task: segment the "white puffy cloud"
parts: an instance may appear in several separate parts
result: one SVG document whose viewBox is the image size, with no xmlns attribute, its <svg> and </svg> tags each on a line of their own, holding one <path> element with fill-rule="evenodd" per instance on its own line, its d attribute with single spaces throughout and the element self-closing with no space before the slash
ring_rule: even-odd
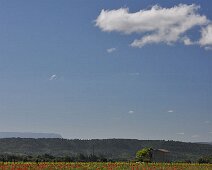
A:
<svg viewBox="0 0 212 170">
<path fill-rule="evenodd" d="M 201 38 L 199 42 L 200 45 L 204 46 L 208 46 L 209 47 L 205 47 L 206 50 L 210 50 L 211 48 L 210 46 L 212 46 L 212 24 L 208 25 L 207 27 L 203 28 L 202 27 L 201 34 Z"/>
<path fill-rule="evenodd" d="M 112 52 L 116 51 L 116 48 L 111 48 L 107 49 L 108 54 L 109 53 L 113 53 Z"/>
<path fill-rule="evenodd" d="M 131 46 L 136 47 L 141 47 L 147 44 L 158 43 L 162 42 L 168 44 L 172 44 L 178 41 L 180 42 L 184 42 L 185 45 L 190 45 L 194 43 L 187 37 L 185 40 L 185 33 L 192 28 L 196 26 L 201 26 L 205 25 L 209 23 L 208 19 L 204 15 L 200 15 L 198 12 L 199 6 L 194 4 L 190 5 L 182 4 L 177 5 L 171 8 L 163 8 L 157 5 L 154 6 L 150 9 L 141 10 L 134 13 L 130 13 L 128 8 L 122 8 L 115 10 L 102 10 L 100 14 L 96 20 L 96 26 L 100 28 L 103 31 L 110 32 L 114 31 L 119 32 L 126 34 L 130 34 L 135 33 L 143 35 L 140 39 L 135 39 L 131 44 Z"/>
<path fill-rule="evenodd" d="M 50 76 L 49 80 L 53 80 L 58 78 L 57 77 L 54 73 L 54 75 Z"/>
</svg>

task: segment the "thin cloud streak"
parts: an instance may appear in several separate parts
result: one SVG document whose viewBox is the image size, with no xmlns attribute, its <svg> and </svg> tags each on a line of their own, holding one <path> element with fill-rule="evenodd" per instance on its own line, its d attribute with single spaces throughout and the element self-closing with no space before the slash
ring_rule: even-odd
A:
<svg viewBox="0 0 212 170">
<path fill-rule="evenodd" d="M 138 72 L 134 72 L 136 73 L 129 73 L 130 76 L 139 76 L 141 74 Z"/>
<path fill-rule="evenodd" d="M 208 124 L 212 123 L 211 122 L 207 120 L 203 123 Z"/>
<path fill-rule="evenodd" d="M 211 46 L 206 46 L 204 49 L 208 51 L 211 50 L 212 50 L 212 46 L 210 47 Z"/>
<path fill-rule="evenodd" d="M 127 113 L 132 114 L 134 114 L 134 112 L 135 111 L 131 110 Z"/>
<path fill-rule="evenodd" d="M 168 110 L 168 113 L 173 113 L 175 111 L 173 110 Z"/>
<path fill-rule="evenodd" d="M 175 134 L 179 135 L 185 135 L 185 133 L 183 132 L 180 132 Z"/>
<path fill-rule="evenodd" d="M 194 135 L 192 135 L 191 138 L 199 138 L 201 136 L 196 134 Z"/>
</svg>

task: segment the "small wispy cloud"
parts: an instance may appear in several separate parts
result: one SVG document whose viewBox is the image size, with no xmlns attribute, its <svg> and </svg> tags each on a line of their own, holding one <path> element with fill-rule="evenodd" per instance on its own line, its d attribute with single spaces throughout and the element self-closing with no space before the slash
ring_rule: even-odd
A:
<svg viewBox="0 0 212 170">
<path fill-rule="evenodd" d="M 111 53 L 117 50 L 116 48 L 110 48 L 106 50 L 108 51 L 106 52 Z"/>
<path fill-rule="evenodd" d="M 53 80 L 57 79 L 57 77 L 54 73 L 54 75 L 51 75 L 49 79 L 50 81 Z"/>
<path fill-rule="evenodd" d="M 212 123 L 211 122 L 207 120 L 203 123 L 208 124 Z"/>
<path fill-rule="evenodd" d="M 193 138 L 199 138 L 201 136 L 196 134 L 191 136 Z"/>
<path fill-rule="evenodd" d="M 209 132 L 207 133 L 212 134 L 212 131 L 209 131 L 211 132 Z"/>
<path fill-rule="evenodd" d="M 207 45 L 204 49 L 208 51 L 208 50 L 212 50 L 212 47 L 208 46 Z"/>
<path fill-rule="evenodd" d="M 127 113 L 132 114 L 134 114 L 134 112 L 135 111 L 131 110 Z"/>
<path fill-rule="evenodd" d="M 203 28 L 202 28 L 201 32 L 201 36 L 202 36 L 200 40 L 199 39 L 199 44 L 202 46 L 206 46 L 205 49 L 208 50 L 212 48 L 212 24 L 208 25 L 207 27 Z"/>
<path fill-rule="evenodd" d="M 166 112 L 171 113 L 175 112 L 173 111 L 175 110 L 169 110 Z"/>
<path fill-rule="evenodd" d="M 179 135 L 184 135 L 186 133 L 182 132 L 180 132 L 175 134 Z"/>
<path fill-rule="evenodd" d="M 190 45 L 194 45 L 199 43 L 195 41 L 193 41 L 189 38 L 186 36 L 182 38 L 182 40 L 185 46 L 186 44 L 187 46 Z"/>
<path fill-rule="evenodd" d="M 133 73 L 129 73 L 130 76 L 139 76 L 141 74 L 139 72 L 135 72 Z"/>
</svg>

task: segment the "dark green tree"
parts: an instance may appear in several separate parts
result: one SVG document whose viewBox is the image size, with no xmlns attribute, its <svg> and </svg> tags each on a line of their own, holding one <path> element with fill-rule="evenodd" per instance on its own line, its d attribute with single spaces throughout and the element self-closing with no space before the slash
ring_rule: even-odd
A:
<svg viewBox="0 0 212 170">
<path fill-rule="evenodd" d="M 142 149 L 138 151 L 137 150 L 136 156 L 136 160 L 140 162 L 151 162 L 152 156 L 152 150 L 154 149 L 150 148 L 144 148 Z"/>
</svg>

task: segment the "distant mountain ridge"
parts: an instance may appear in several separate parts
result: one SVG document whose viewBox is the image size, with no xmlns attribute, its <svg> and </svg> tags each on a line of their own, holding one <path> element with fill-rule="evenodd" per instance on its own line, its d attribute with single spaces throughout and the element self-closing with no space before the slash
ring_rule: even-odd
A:
<svg viewBox="0 0 212 170">
<path fill-rule="evenodd" d="M 212 142 L 196 142 L 199 144 L 207 144 L 212 145 Z"/>
<path fill-rule="evenodd" d="M 59 134 L 53 133 L 41 133 L 25 132 L 0 132 L 0 138 L 32 138 L 36 139 L 41 138 L 61 138 L 63 137 Z"/>
</svg>

